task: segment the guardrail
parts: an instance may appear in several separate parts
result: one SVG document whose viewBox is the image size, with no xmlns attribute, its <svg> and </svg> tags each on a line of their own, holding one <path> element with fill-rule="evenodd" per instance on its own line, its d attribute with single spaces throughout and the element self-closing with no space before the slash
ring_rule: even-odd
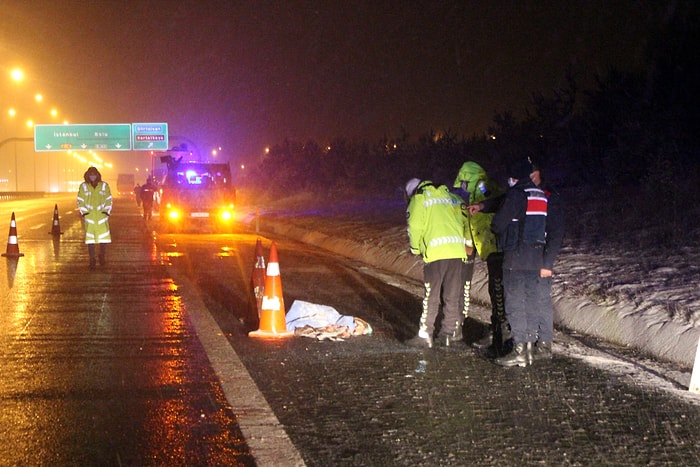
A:
<svg viewBox="0 0 700 467">
<path fill-rule="evenodd" d="M 6 201 L 24 199 L 30 199 L 43 198 L 46 192 L 0 192 L 0 201 Z"/>
</svg>

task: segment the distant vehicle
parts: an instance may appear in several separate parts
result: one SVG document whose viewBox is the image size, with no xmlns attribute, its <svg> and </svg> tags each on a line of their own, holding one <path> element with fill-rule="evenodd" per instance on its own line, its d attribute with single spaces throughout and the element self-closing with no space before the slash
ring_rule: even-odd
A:
<svg viewBox="0 0 700 467">
<path fill-rule="evenodd" d="M 134 197 L 135 177 L 133 174 L 118 174 L 117 183 L 117 195 L 120 197 Z"/>
<path fill-rule="evenodd" d="M 161 228 L 168 231 L 179 231 L 202 227 L 219 231 L 231 231 L 233 227 L 236 192 L 232 182 L 230 166 L 226 163 L 181 162 L 165 155 L 161 161 L 166 163 L 168 168 L 160 189 L 160 206 L 159 213 Z"/>
</svg>

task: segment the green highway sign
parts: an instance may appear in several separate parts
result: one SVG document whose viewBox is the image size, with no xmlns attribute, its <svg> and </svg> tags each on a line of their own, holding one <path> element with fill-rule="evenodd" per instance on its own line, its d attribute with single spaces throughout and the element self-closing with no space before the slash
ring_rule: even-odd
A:
<svg viewBox="0 0 700 467">
<path fill-rule="evenodd" d="M 131 124 L 36 124 L 34 128 L 34 139 L 35 151 L 39 152 L 54 151 L 79 150 L 122 151 L 131 151 Z"/>
<path fill-rule="evenodd" d="M 169 149 L 168 142 L 168 127 L 167 123 L 132 123 L 132 138 L 134 150 L 151 150 L 164 151 Z"/>
</svg>

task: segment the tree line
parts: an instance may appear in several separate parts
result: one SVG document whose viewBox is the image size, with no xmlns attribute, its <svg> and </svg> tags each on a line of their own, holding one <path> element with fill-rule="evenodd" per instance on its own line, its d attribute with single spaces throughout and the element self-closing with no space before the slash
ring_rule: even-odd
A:
<svg viewBox="0 0 700 467">
<path fill-rule="evenodd" d="M 496 113 L 486 134 L 466 136 L 431 130 L 415 138 L 403 131 L 376 141 L 364 141 L 338 137 L 325 147 L 314 141 L 286 140 L 273 147 L 260 165 L 249 171 L 243 183 L 267 187 L 271 194 L 278 195 L 303 190 L 322 192 L 343 187 L 349 192 L 366 192 L 370 194 L 390 194 L 398 192 L 408 178 L 417 177 L 451 185 L 461 164 L 469 159 L 478 162 L 497 180 L 504 181 L 506 168 L 513 159 L 531 154 L 544 167 L 545 177 L 579 201 L 605 199 L 599 210 L 620 215 L 621 221 L 667 223 L 671 234 L 676 229 L 693 229 L 699 226 L 696 206 L 700 200 L 700 117 L 700 62 L 697 58 L 696 44 L 700 43 L 700 8 L 694 2 L 680 1 L 682 7 L 668 18 L 650 41 L 645 65 L 636 70 L 609 70 L 605 76 L 598 76 L 592 89 L 580 90 L 573 72 L 566 70 L 563 88 L 532 95 L 524 116 L 518 118 L 511 112 Z"/>
</svg>

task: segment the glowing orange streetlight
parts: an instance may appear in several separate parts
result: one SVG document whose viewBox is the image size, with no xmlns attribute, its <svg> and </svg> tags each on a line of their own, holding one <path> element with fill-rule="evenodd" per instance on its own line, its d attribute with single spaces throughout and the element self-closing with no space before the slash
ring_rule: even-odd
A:
<svg viewBox="0 0 700 467">
<path fill-rule="evenodd" d="M 10 73 L 10 75 L 13 81 L 17 82 L 21 82 L 24 78 L 24 74 L 22 70 L 18 68 L 14 68 Z"/>
</svg>

